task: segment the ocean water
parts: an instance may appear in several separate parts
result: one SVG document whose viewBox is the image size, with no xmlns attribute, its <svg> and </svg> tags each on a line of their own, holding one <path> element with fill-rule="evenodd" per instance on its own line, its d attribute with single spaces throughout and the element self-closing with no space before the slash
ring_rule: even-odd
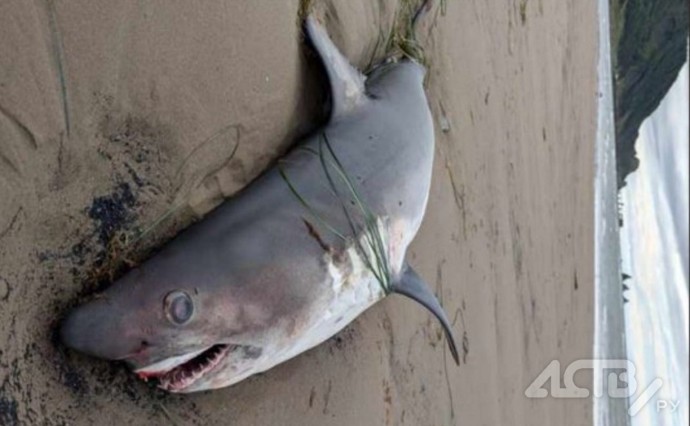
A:
<svg viewBox="0 0 690 426">
<path fill-rule="evenodd" d="M 594 388 L 601 386 L 600 395 L 594 394 L 593 408 L 594 426 L 623 425 L 630 425 L 630 418 L 628 414 L 629 402 L 627 397 L 611 395 L 612 388 L 625 386 L 626 377 L 618 375 L 624 371 L 619 368 L 607 368 L 613 365 L 610 360 L 627 360 L 622 290 L 620 244 L 618 218 L 614 110 L 611 62 L 609 7 L 608 0 L 598 0 L 599 33 L 598 74 L 598 108 L 597 131 L 595 146 L 595 262 L 595 331 L 593 352 L 595 361 L 593 374 L 594 380 Z M 618 378 L 612 386 L 610 381 L 611 374 L 616 374 Z"/>
<path fill-rule="evenodd" d="M 621 229 L 622 270 L 631 276 L 626 282 L 630 289 L 624 292 L 630 303 L 625 304 L 628 353 L 636 368 L 636 380 L 643 389 L 651 383 L 657 382 L 662 384 L 648 402 L 632 413 L 632 424 L 639 426 L 677 426 L 690 424 L 688 400 L 690 376 L 688 362 L 690 339 L 688 281 L 689 195 L 689 147 L 688 63 L 686 62 L 675 81 L 655 111 L 642 123 L 636 146 L 640 167 L 626 179 L 626 187 L 620 191 L 620 203 L 624 225 Z"/>
</svg>

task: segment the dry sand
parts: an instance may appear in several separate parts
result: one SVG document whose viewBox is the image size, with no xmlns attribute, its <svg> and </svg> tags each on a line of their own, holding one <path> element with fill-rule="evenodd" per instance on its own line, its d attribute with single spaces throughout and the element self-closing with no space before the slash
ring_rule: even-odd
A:
<svg viewBox="0 0 690 426">
<path fill-rule="evenodd" d="M 522 392 L 550 361 L 590 357 L 593 339 L 593 150 L 596 122 L 596 3 L 582 2 L 448 0 L 446 13 L 425 24 L 422 37 L 431 61 L 428 94 L 436 122 L 437 148 L 429 210 L 408 257 L 441 297 L 463 347 L 461 367 L 453 365 L 437 324 L 422 308 L 393 296 L 368 311 L 339 335 L 319 347 L 260 376 L 223 390 L 186 396 L 168 395 L 138 381 L 122 367 L 66 352 L 54 339 L 55 324 L 71 304 L 97 287 L 98 259 L 119 249 L 104 247 L 114 231 L 132 232 L 148 226 L 173 206 L 181 206 L 143 242 L 144 249 L 155 246 L 252 180 L 289 147 L 295 136 L 317 126 L 323 116 L 323 79 L 313 56 L 304 48 L 297 23 L 298 1 L 200 2 L 6 1 L 0 5 L 0 420 L 0 424 L 201 424 L 398 425 L 590 424 L 592 417 L 592 400 L 527 399 Z M 357 65 L 364 66 L 370 59 L 380 29 L 390 26 L 396 1 L 322 0 L 317 6 L 336 42 Z"/>
</svg>

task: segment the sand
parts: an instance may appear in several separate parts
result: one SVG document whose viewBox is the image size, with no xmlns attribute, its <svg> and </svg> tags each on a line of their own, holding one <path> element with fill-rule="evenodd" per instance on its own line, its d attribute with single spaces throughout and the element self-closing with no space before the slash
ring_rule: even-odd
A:
<svg viewBox="0 0 690 426">
<path fill-rule="evenodd" d="M 95 360 L 64 350 L 55 340 L 55 325 L 70 306 L 108 281 L 103 258 L 135 257 L 160 244 L 248 183 L 323 118 L 323 77 L 312 53 L 304 47 L 297 22 L 298 1 L 197 2 L 13 1 L 0 5 L 0 424 L 201 424 L 398 425 L 591 424 L 592 400 L 527 399 L 523 391 L 549 362 L 591 357 L 593 338 L 593 151 L 596 123 L 596 3 L 576 1 L 448 1 L 445 13 L 425 22 L 422 38 L 431 63 L 427 90 L 436 125 L 437 148 L 429 208 L 420 232 L 409 251 L 409 260 L 433 286 L 449 314 L 462 348 L 462 364 L 455 367 L 446 349 L 439 326 L 423 309 L 395 295 L 373 307 L 334 339 L 268 372 L 227 389 L 194 395 L 168 395 L 135 379 L 123 366 Z M 356 65 L 364 67 L 372 56 L 380 30 L 391 25 L 396 1 L 322 1 L 316 5 L 335 41 Z M 134 247 L 125 240 L 173 208 L 171 216 Z M 115 234 L 125 242 L 107 246 Z M 589 383 L 584 373 L 577 382 Z"/>
</svg>

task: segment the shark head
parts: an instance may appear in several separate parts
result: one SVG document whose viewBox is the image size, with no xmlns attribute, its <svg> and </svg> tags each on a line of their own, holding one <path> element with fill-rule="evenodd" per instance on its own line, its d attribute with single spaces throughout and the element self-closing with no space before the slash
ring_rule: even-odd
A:
<svg viewBox="0 0 690 426">
<path fill-rule="evenodd" d="M 273 296 L 252 294 L 252 286 L 220 286 L 216 277 L 206 275 L 189 273 L 189 268 L 179 268 L 179 260 L 154 257 L 140 267 L 131 271 L 105 291 L 71 311 L 61 325 L 60 334 L 66 346 L 95 357 L 125 362 L 143 379 L 157 379 L 160 387 L 171 392 L 189 392 L 226 386 L 256 372 L 278 344 L 285 341 L 285 329 L 280 310 L 267 308 Z M 280 297 L 280 289 L 276 289 L 274 297 Z M 288 302 L 280 305 L 288 309 Z"/>
</svg>

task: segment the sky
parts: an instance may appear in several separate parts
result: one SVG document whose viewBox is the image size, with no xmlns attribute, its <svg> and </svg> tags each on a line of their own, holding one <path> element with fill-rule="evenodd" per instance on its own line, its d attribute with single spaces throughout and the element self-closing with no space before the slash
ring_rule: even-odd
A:
<svg viewBox="0 0 690 426">
<path fill-rule="evenodd" d="M 655 112 L 643 122 L 636 145 L 640 165 L 638 170 L 628 176 L 626 186 L 620 193 L 624 225 L 621 230 L 622 271 L 632 276 L 626 283 L 630 288 L 623 295 L 630 301 L 625 306 L 628 354 L 637 369 L 636 379 L 642 388 L 658 377 L 662 379 L 663 385 L 648 404 L 636 415 L 632 417 L 632 425 L 688 425 L 689 335 L 688 313 L 689 265 L 689 186 L 688 163 L 689 148 L 688 119 L 688 63 L 686 62 L 673 85 Z"/>
</svg>

